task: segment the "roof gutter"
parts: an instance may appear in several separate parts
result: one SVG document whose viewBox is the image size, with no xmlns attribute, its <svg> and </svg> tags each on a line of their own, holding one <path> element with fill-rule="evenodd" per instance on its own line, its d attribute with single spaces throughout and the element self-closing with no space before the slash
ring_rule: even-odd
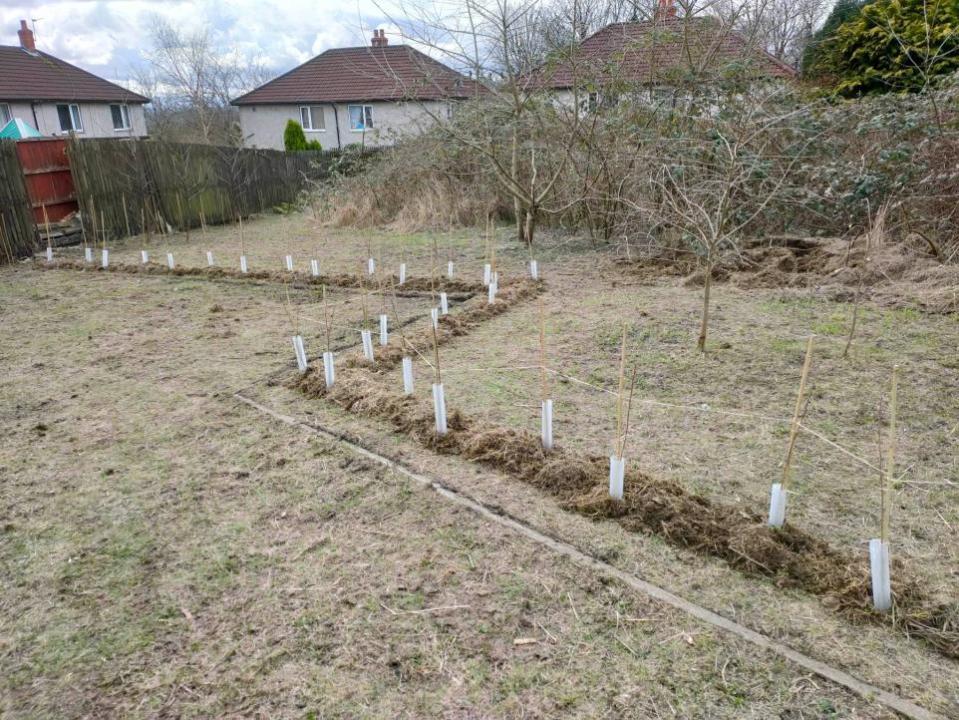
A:
<svg viewBox="0 0 959 720">
<path fill-rule="evenodd" d="M 338 150 L 342 149 L 342 146 L 340 134 L 340 128 L 338 118 L 338 114 L 336 104 L 331 102 L 330 105 L 333 111 L 334 117 L 335 126 L 337 143 L 337 148 Z"/>
</svg>

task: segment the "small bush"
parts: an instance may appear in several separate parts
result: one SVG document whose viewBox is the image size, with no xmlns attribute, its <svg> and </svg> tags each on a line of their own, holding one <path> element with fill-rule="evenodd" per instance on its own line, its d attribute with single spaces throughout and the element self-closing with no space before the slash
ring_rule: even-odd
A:
<svg viewBox="0 0 959 720">
<path fill-rule="evenodd" d="M 284 142 L 285 150 L 289 152 L 301 151 L 309 149 L 305 134 L 303 129 L 299 122 L 292 119 L 287 122 L 284 132 Z"/>
</svg>

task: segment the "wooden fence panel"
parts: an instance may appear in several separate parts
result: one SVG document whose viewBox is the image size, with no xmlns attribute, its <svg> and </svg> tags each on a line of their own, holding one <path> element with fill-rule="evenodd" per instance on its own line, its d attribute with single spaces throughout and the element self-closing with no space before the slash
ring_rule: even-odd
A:
<svg viewBox="0 0 959 720">
<path fill-rule="evenodd" d="M 11 263 L 20 258 L 32 255 L 37 246 L 36 230 L 31 218 L 30 205 L 14 141 L 0 139 L 0 263 Z"/>
<path fill-rule="evenodd" d="M 203 216 L 208 224 L 221 224 L 286 203 L 293 203 L 310 180 L 319 180 L 327 175 L 336 153 L 287 153 L 279 151 L 161 142 L 148 139 L 114 140 L 72 139 L 68 147 L 78 197 L 83 213 L 86 233 L 108 240 L 132 234 L 165 232 L 167 228 L 182 229 L 198 227 Z"/>
</svg>

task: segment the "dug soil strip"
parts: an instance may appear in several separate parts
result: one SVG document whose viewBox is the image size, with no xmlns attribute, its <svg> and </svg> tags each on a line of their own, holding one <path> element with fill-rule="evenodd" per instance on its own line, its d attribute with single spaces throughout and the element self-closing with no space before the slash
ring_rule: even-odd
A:
<svg viewBox="0 0 959 720">
<path fill-rule="evenodd" d="M 737 636 L 759 648 L 772 652 L 819 676 L 837 684 L 868 700 L 878 702 L 912 720 L 945 720 L 943 717 L 897 695 L 865 682 L 839 669 L 817 660 L 749 628 L 689 601 L 582 551 L 572 545 L 533 528 L 516 518 L 511 517 L 437 481 L 419 474 L 397 461 L 372 451 L 342 433 L 279 413 L 237 392 L 234 397 L 248 406 L 280 422 L 341 443 L 352 451 L 401 474 L 435 492 L 446 500 L 468 509 L 487 520 L 506 528 L 582 566 L 617 579 L 632 588 L 715 627 Z"/>
<path fill-rule="evenodd" d="M 471 329 L 490 319 L 506 312 L 517 304 L 533 297 L 545 287 L 541 282 L 524 279 L 502 284 L 495 303 L 489 304 L 485 293 L 476 295 L 462 304 L 455 315 L 442 315 L 438 317 L 435 335 L 437 345 L 442 345 L 457 337 L 467 335 Z M 426 327 L 414 334 L 395 333 L 387 345 L 374 348 L 374 359 L 372 364 L 361 355 L 350 356 L 345 362 L 346 367 L 363 367 L 378 371 L 386 371 L 398 365 L 404 356 L 418 355 L 422 357 L 431 356 L 433 344 L 433 327 Z"/>
<path fill-rule="evenodd" d="M 505 473 L 552 495 L 562 507 L 595 519 L 612 519 L 629 531 L 654 533 L 673 543 L 725 560 L 728 564 L 748 574 L 771 578 L 777 586 L 801 589 L 824 598 L 827 604 L 853 620 L 893 624 L 908 635 L 920 636 L 947 657 L 959 658 L 959 605 L 930 606 L 917 582 L 906 578 L 905 568 L 899 563 L 894 590 L 896 604 L 891 614 L 879 614 L 872 609 L 869 572 L 866 563 L 789 524 L 775 529 L 768 527 L 764 518 L 737 506 L 715 502 L 688 492 L 678 484 L 653 478 L 633 469 L 626 476 L 624 501 L 610 499 L 607 481 L 608 458 L 576 453 L 560 448 L 545 453 L 538 438 L 529 432 L 484 425 L 454 409 L 448 410 L 447 434 L 436 435 L 433 408 L 428 402 L 384 390 L 369 372 L 359 367 L 346 367 L 329 390 L 321 375 L 310 370 L 287 383 L 312 398 L 324 398 L 353 413 L 388 422 L 394 430 L 439 453 L 459 456 Z"/>
<path fill-rule="evenodd" d="M 346 273 L 314 276 L 308 273 L 284 271 L 252 270 L 245 273 L 239 270 L 217 266 L 195 267 L 176 266 L 172 270 L 166 265 L 151 263 L 132 264 L 126 263 L 112 263 L 107 267 L 75 260 L 59 259 L 52 262 L 38 261 L 34 263 L 34 268 L 46 270 L 60 269 L 102 272 L 116 272 L 134 274 L 188 276 L 265 281 L 287 284 L 292 280 L 301 285 L 334 287 L 356 289 L 365 288 L 375 291 L 382 289 L 379 280 Z M 439 277 L 435 285 L 435 290 L 464 296 L 485 292 L 483 284 Z M 392 276 L 383 280 L 382 286 L 389 287 L 391 283 L 397 287 L 397 296 L 412 293 L 424 294 L 432 291 L 432 280 L 428 278 L 407 278 L 402 286 L 398 285 L 398 278 Z"/>
</svg>

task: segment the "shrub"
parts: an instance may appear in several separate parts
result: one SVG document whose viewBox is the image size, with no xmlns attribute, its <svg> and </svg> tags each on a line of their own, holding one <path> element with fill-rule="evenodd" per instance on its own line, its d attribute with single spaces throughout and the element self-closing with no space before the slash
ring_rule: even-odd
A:
<svg viewBox="0 0 959 720">
<path fill-rule="evenodd" d="M 296 120 L 290 119 L 287 123 L 284 132 L 284 142 L 285 150 L 289 152 L 302 151 L 308 149 L 308 145 L 303 128 Z"/>
<path fill-rule="evenodd" d="M 954 0 L 877 0 L 862 7 L 858 14 L 840 25 L 822 49 L 822 64 L 834 77 L 834 92 L 841 95 L 854 96 L 895 91 L 917 92 L 929 88 L 941 77 L 959 70 L 959 3 Z"/>
</svg>

